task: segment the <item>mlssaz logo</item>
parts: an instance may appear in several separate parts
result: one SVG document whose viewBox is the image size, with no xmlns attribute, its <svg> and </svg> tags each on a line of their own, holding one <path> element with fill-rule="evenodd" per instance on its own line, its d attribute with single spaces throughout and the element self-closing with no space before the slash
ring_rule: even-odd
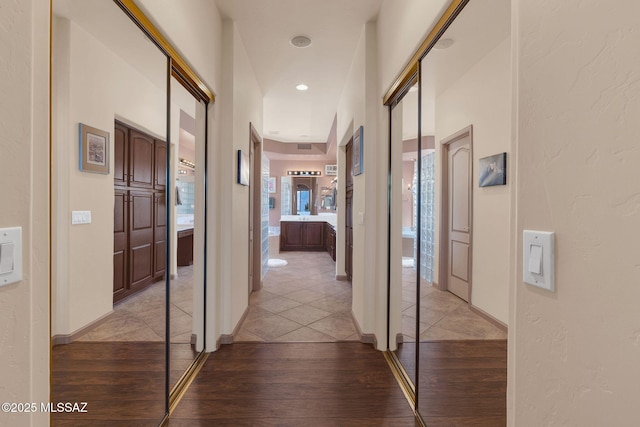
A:
<svg viewBox="0 0 640 427">
<path fill-rule="evenodd" d="M 87 402 L 58 402 L 56 403 L 50 402 L 46 403 L 41 403 L 41 412 L 60 413 L 58 412 L 71 413 L 75 412 L 80 413 L 87 413 Z"/>
</svg>

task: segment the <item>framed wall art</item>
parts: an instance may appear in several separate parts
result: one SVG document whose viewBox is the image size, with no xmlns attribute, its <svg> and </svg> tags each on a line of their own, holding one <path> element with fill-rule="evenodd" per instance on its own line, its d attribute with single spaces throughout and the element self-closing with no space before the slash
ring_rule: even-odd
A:
<svg viewBox="0 0 640 427">
<path fill-rule="evenodd" d="M 248 154 L 244 153 L 242 150 L 237 150 L 237 183 L 241 185 L 249 186 L 249 176 L 250 162 Z"/>
<path fill-rule="evenodd" d="M 107 174 L 109 173 L 109 133 L 80 123 L 79 126 L 79 167 L 80 171 Z"/>
<path fill-rule="evenodd" d="M 486 157 L 479 159 L 479 186 L 482 187 L 506 185 L 507 171 L 507 153 L 506 152 Z"/>
<path fill-rule="evenodd" d="M 363 173 L 363 126 L 360 126 L 359 128 L 353 136 L 352 157 L 352 168 L 354 176 L 359 175 Z"/>
</svg>

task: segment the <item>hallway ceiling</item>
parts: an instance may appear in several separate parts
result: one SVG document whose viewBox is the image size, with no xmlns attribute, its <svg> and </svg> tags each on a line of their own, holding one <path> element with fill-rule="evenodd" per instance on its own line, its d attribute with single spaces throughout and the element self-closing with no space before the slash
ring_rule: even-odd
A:
<svg viewBox="0 0 640 427">
<path fill-rule="evenodd" d="M 263 137 L 283 142 L 326 142 L 353 57 L 365 23 L 376 18 L 383 0 L 216 0 L 223 17 L 234 20 L 264 97 L 264 112 Z M 313 43 L 307 48 L 294 48 L 289 41 L 295 35 L 306 35 Z M 310 88 L 303 92 L 294 88 L 302 82 Z"/>
</svg>

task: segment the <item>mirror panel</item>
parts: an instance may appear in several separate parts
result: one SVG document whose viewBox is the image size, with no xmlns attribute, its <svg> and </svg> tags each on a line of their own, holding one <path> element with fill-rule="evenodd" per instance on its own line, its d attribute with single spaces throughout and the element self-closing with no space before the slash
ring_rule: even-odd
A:
<svg viewBox="0 0 640 427">
<path fill-rule="evenodd" d="M 421 194 L 420 241 L 420 315 L 425 327 L 420 330 L 416 408 L 426 424 L 436 423 L 443 417 L 481 425 L 506 425 L 506 331 L 487 318 L 507 310 L 508 288 L 498 290 L 495 271 L 509 256 L 496 241 L 508 241 L 509 190 L 505 187 L 487 187 L 488 191 L 478 186 L 480 158 L 509 150 L 510 120 L 510 5 L 508 0 L 489 0 L 481 2 L 469 2 L 421 62 L 421 129 L 423 136 L 422 172 L 420 176 Z M 456 281 L 468 278 L 468 285 L 461 292 Z M 465 383 L 459 379 L 479 377 L 484 380 Z"/>
<path fill-rule="evenodd" d="M 54 413 L 53 424 L 82 424 L 120 418 L 137 425 L 157 425 L 166 413 L 168 399 L 166 385 L 166 235 L 169 218 L 166 213 L 167 179 L 167 102 L 168 58 L 158 49 L 114 2 L 99 0 L 53 0 L 52 59 L 52 155 L 53 251 L 52 298 L 52 401 L 88 402 L 89 412 L 81 414 Z M 108 141 L 97 132 L 83 143 L 78 140 L 80 123 L 108 134 Z M 75 224 L 68 220 L 74 211 L 90 211 L 90 223 Z M 79 169 L 79 159 L 95 166 L 105 167 L 104 173 L 93 173 Z"/>
<path fill-rule="evenodd" d="M 172 253 L 171 260 L 169 307 L 170 312 L 169 333 L 170 352 L 169 373 L 169 389 L 173 391 L 176 385 L 204 347 L 204 231 L 205 181 L 205 144 L 204 135 L 205 105 L 194 98 L 175 78 L 171 78 L 171 158 L 170 185 L 168 190 L 173 197 L 171 205 L 172 219 L 169 232 Z"/>
<path fill-rule="evenodd" d="M 390 340 L 390 348 L 395 350 L 395 354 L 411 385 L 416 386 L 416 340 L 418 324 L 416 270 L 416 261 L 417 194 L 418 122 L 418 87 L 415 83 L 391 110 L 391 180 L 392 184 L 391 197 L 390 269 L 391 279 L 390 283 L 392 299 L 391 325 L 396 327 L 391 329 Z"/>
</svg>

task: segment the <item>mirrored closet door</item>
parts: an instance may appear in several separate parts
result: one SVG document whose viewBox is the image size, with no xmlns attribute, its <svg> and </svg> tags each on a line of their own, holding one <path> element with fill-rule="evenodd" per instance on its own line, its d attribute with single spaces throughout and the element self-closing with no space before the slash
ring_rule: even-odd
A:
<svg viewBox="0 0 640 427">
<path fill-rule="evenodd" d="M 52 401 L 87 401 L 90 412 L 82 415 L 82 423 L 122 419 L 137 425 L 159 425 L 204 349 L 205 215 L 206 104 L 209 100 L 198 87 L 182 75 L 184 68 L 174 66 L 168 48 L 141 28 L 139 10 L 132 10 L 119 1 L 89 0 L 53 0 L 52 59 L 52 266 Z M 75 423 L 79 414 L 58 413 L 52 415 L 52 425 Z"/>
</svg>

